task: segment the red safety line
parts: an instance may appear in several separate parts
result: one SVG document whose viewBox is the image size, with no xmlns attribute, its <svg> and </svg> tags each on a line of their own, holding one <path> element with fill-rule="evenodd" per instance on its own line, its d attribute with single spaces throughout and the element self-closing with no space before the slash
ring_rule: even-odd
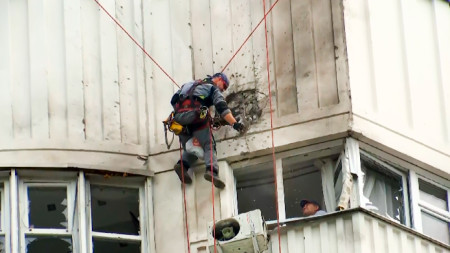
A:
<svg viewBox="0 0 450 253">
<path fill-rule="evenodd" d="M 144 52 L 166 76 L 179 88 L 181 87 L 175 81 L 153 58 L 145 49 L 144 47 L 137 42 L 137 40 L 132 37 L 123 26 L 119 23 L 117 19 L 116 19 L 100 4 L 98 0 L 94 0 L 105 13 L 119 26 L 134 43 Z"/>
<path fill-rule="evenodd" d="M 274 143 L 273 119 L 272 101 L 271 88 L 270 77 L 269 54 L 268 44 L 267 25 L 266 17 L 267 15 L 264 16 L 265 31 L 265 35 L 266 57 L 266 63 L 268 82 L 269 97 L 270 105 L 270 114 L 272 145 L 272 151 L 273 167 L 275 187 L 275 199 L 276 205 L 277 223 L 278 239 L 279 249 L 279 253 L 281 253 L 281 243 L 280 226 L 279 217 L 278 194 L 277 177 L 276 168 L 276 163 Z M 262 0 L 263 2 L 264 13 L 266 8 L 265 4 L 265 0 Z"/>
<path fill-rule="evenodd" d="M 249 35 L 241 45 L 237 51 L 234 54 L 222 70 L 221 72 L 224 72 L 225 70 L 234 58 L 246 43 L 263 21 L 265 21 L 267 15 L 271 12 L 274 7 L 278 2 L 279 0 L 276 1 L 276 2 L 272 4 L 272 5 L 266 14 L 265 9 L 264 10 L 265 15 L 264 16 L 255 27 L 251 32 Z M 267 34 L 266 35 L 267 37 Z"/>
<path fill-rule="evenodd" d="M 209 128 L 210 136 L 210 163 L 211 181 L 211 185 L 212 199 L 213 219 L 213 227 L 214 247 L 214 253 L 218 252 L 217 251 L 216 244 L 216 236 L 215 231 L 216 233 L 215 214 L 215 205 L 214 194 L 215 190 L 214 187 L 213 160 L 213 155 L 212 136 L 212 129 L 210 121 L 208 124 Z"/>
<path fill-rule="evenodd" d="M 184 202 L 185 223 L 187 240 L 188 252 L 189 253 L 190 253 L 190 243 L 189 234 L 188 219 L 186 203 L 186 195 L 185 186 L 184 175 L 184 171 L 182 155 L 182 145 L 180 140 L 180 162 L 181 168 L 182 182 L 182 186 Z"/>
</svg>

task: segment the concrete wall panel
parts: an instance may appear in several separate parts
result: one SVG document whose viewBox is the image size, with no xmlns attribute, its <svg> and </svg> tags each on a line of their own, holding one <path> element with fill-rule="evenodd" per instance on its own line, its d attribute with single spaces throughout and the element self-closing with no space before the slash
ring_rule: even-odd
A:
<svg viewBox="0 0 450 253">
<path fill-rule="evenodd" d="M 404 154 L 404 159 L 414 159 L 448 172 L 446 165 L 450 160 L 450 130 L 449 123 L 450 113 L 449 108 L 450 73 L 443 70 L 449 67 L 450 62 L 448 46 L 449 36 L 448 22 L 450 15 L 448 4 L 441 0 L 428 1 L 418 0 L 383 1 L 344 1 L 346 35 L 349 61 L 350 87 L 352 95 L 353 129 L 364 136 Z M 436 160 L 422 155 L 430 152 L 445 159 Z M 388 138 L 389 135 L 397 135 L 395 142 Z M 409 143 L 414 143 L 412 147 Z"/>
</svg>

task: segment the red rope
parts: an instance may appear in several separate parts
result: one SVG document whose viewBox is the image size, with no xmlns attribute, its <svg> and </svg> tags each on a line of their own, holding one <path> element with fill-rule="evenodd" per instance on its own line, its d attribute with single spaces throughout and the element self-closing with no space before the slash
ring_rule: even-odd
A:
<svg viewBox="0 0 450 253">
<path fill-rule="evenodd" d="M 181 87 L 175 81 L 154 59 L 145 49 L 143 46 L 138 43 L 136 39 L 134 39 L 126 29 L 119 23 L 117 19 L 116 19 L 100 4 L 98 0 L 94 0 L 105 13 L 119 26 L 134 43 L 148 56 L 151 60 L 167 77 L 179 88 Z"/>
<path fill-rule="evenodd" d="M 184 178 L 184 168 L 182 156 L 182 149 L 181 140 L 180 142 L 180 162 L 181 168 L 182 182 L 182 186 L 184 202 L 185 223 L 186 228 L 187 244 L 188 248 L 188 252 L 190 253 L 190 243 L 189 234 L 188 219 L 186 203 L 185 183 Z"/>
<path fill-rule="evenodd" d="M 212 128 L 210 123 L 208 123 L 209 127 L 210 139 L 210 163 L 211 181 L 211 185 L 212 199 L 213 219 L 213 227 L 214 247 L 214 253 L 218 252 L 217 251 L 216 244 L 216 236 L 215 231 L 216 233 L 215 214 L 215 201 L 214 194 L 215 190 L 214 187 L 213 160 L 213 155 L 212 136 Z"/>
<path fill-rule="evenodd" d="M 269 97 L 270 105 L 270 114 L 272 145 L 272 151 L 273 167 L 275 187 L 275 197 L 276 205 L 277 223 L 278 239 L 279 249 L 279 253 L 281 253 L 281 243 L 280 226 L 279 217 L 278 194 L 277 177 L 276 168 L 276 163 L 274 143 L 273 119 L 272 102 L 271 87 L 270 78 L 269 55 L 268 43 L 267 26 L 266 15 L 264 17 L 265 31 L 265 35 L 266 57 L 266 63 L 268 82 Z M 265 12 L 266 7 L 265 3 L 265 0 L 261 0 L 263 1 L 264 14 Z"/>
<path fill-rule="evenodd" d="M 274 7 L 278 2 L 280 0 L 277 0 L 275 3 L 274 2 L 266 14 L 265 9 L 264 10 L 265 15 L 264 16 L 255 27 L 251 32 L 249 35 L 241 45 L 228 62 L 222 70 L 221 72 L 224 72 L 225 70 L 234 58 L 239 52 L 242 48 L 247 42 L 256 30 L 260 25 L 262 22 L 266 20 L 266 16 L 271 12 Z M 267 33 L 267 31 L 265 32 Z M 266 35 L 267 38 L 267 34 Z M 264 4 L 265 6 L 265 3 Z"/>
</svg>

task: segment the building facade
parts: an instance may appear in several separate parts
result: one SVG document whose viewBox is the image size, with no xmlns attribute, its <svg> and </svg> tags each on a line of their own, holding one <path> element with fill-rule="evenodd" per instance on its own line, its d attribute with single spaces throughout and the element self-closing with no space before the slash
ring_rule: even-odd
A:
<svg viewBox="0 0 450 253">
<path fill-rule="evenodd" d="M 96 0 L 0 0 L 0 113 L 2 120 L 0 124 L 0 252 L 82 252 L 109 253 L 208 252 L 208 222 L 225 218 L 259 208 L 268 225 L 270 237 L 268 252 L 411 252 L 450 252 L 450 47 L 450 6 L 445 0 L 393 0 L 372 1 L 324 0 L 304 1 L 290 0 L 262 1 Z M 162 122 L 171 111 L 170 97 L 184 82 L 221 71 L 225 67 L 232 84 L 224 94 L 233 113 L 251 126 L 242 136 L 226 125 L 215 132 L 221 177 L 226 183 L 225 189 L 212 191 L 211 184 L 203 179 L 204 165 L 196 164 L 194 182 L 184 190 L 172 168 L 180 155 L 178 142 L 167 148 Z M 328 213 L 324 217 L 303 218 L 299 204 L 302 199 L 316 199 Z M 268 11 L 267 24 L 269 69 L 266 68 L 266 45 L 264 9 Z M 278 240 L 277 217 L 282 226 Z M 128 32 L 123 31 L 112 17 Z"/>
</svg>

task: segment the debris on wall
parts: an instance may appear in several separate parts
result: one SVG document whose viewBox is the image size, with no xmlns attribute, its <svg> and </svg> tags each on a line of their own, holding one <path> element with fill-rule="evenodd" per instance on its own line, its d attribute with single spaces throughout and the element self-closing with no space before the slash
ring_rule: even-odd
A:
<svg viewBox="0 0 450 253">
<path fill-rule="evenodd" d="M 249 89 L 242 91 L 236 91 L 231 93 L 226 96 L 226 100 L 231 111 L 236 118 L 242 120 L 249 125 L 256 124 L 262 115 L 263 109 L 267 103 L 268 98 L 266 94 L 261 93 L 258 89 Z"/>
</svg>

